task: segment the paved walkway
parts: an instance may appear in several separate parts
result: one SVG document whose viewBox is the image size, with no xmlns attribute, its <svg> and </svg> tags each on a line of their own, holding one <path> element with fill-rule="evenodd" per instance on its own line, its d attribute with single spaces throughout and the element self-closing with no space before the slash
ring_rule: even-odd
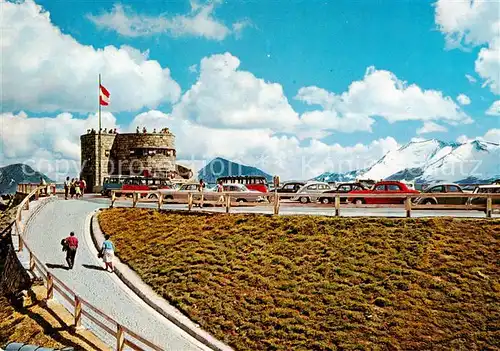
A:
<svg viewBox="0 0 500 351">
<path fill-rule="evenodd" d="M 98 259 L 88 231 L 84 231 L 88 214 L 103 206 L 98 204 L 80 200 L 61 200 L 48 203 L 29 222 L 26 228 L 27 242 L 35 253 L 49 269 L 53 274 L 84 299 L 100 309 L 126 327 L 167 350 L 183 351 L 208 349 L 151 308 L 141 300 L 131 291 L 114 275 L 100 269 L 103 265 L 102 261 Z M 65 254 L 61 250 L 60 240 L 68 235 L 73 230 L 80 241 L 80 245 L 73 270 L 67 270 L 61 266 L 65 264 Z M 112 347 L 116 343 L 108 334 L 101 332 L 89 320 L 83 318 L 84 325 Z M 56 294 L 56 299 L 71 310 L 72 306 L 64 299 Z M 87 232 L 88 238 L 83 234 Z"/>
</svg>

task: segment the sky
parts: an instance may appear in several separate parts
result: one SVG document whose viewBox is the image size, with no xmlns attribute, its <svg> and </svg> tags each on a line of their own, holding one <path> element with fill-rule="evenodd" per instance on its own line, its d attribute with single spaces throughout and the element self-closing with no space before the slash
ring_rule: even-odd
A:
<svg viewBox="0 0 500 351">
<path fill-rule="evenodd" d="M 98 74 L 111 96 L 111 104 L 102 110 L 103 126 L 125 132 L 144 126 L 150 129 L 168 127 L 175 133 L 179 162 L 196 169 L 218 156 L 255 166 L 284 178 L 310 178 L 326 171 L 343 172 L 366 167 L 388 152 L 414 140 L 434 138 L 450 142 L 465 142 L 475 138 L 500 143 L 500 2 L 488 0 L 416 0 L 262 1 L 204 1 L 170 0 L 119 1 L 46 0 L 13 2 L 0 0 L 2 70 L 0 130 L 0 166 L 23 161 L 55 178 L 80 169 L 80 136 L 89 128 L 97 128 Z"/>
</svg>

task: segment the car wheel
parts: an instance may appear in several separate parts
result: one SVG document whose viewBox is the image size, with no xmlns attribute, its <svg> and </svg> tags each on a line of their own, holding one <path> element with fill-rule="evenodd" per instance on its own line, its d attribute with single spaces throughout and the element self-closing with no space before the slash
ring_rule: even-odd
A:
<svg viewBox="0 0 500 351">
<path fill-rule="evenodd" d="M 236 202 L 238 203 L 242 203 L 246 202 L 246 200 L 241 198 L 239 199 L 237 199 Z"/>
<path fill-rule="evenodd" d="M 366 202 L 362 199 L 355 199 L 354 202 L 354 204 L 359 205 L 361 205 L 365 203 Z"/>
<path fill-rule="evenodd" d="M 300 196 L 299 201 L 304 204 L 309 202 L 310 201 L 308 197 L 301 197 Z"/>
<path fill-rule="evenodd" d="M 172 195 L 168 195 L 163 198 L 166 200 L 173 200 L 173 196 Z"/>
<path fill-rule="evenodd" d="M 435 202 L 429 199 L 427 199 L 422 203 L 425 205 L 434 205 L 435 203 Z"/>
<path fill-rule="evenodd" d="M 323 204 L 328 204 L 330 203 L 330 199 L 328 198 L 323 198 L 319 201 Z"/>
<path fill-rule="evenodd" d="M 158 195 L 156 194 L 150 194 L 148 197 L 148 199 L 158 199 Z"/>
</svg>

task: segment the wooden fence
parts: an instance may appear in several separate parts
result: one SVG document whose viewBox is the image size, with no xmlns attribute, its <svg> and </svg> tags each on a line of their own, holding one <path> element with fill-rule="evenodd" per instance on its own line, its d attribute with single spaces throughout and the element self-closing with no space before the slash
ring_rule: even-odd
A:
<svg viewBox="0 0 500 351">
<path fill-rule="evenodd" d="M 261 194 L 268 199 L 263 202 L 236 202 L 235 200 L 249 194 L 246 192 L 227 192 L 215 193 L 211 192 L 209 197 L 221 197 L 217 200 L 206 200 L 208 192 L 184 192 L 179 196 L 173 196 L 180 193 L 174 190 L 152 191 L 133 191 L 113 190 L 111 197 L 111 208 L 119 198 L 116 194 L 128 195 L 132 197 L 133 208 L 139 203 L 156 203 L 159 210 L 166 203 L 174 203 L 187 204 L 189 211 L 196 205 L 202 207 L 206 205 L 221 206 L 225 207 L 226 214 L 230 212 L 231 207 L 252 206 L 273 208 L 273 214 L 278 215 L 281 205 L 285 203 L 290 204 L 290 202 L 283 202 L 283 200 L 300 197 L 319 198 L 331 198 L 333 205 L 309 204 L 318 207 L 335 209 L 335 216 L 341 216 L 341 209 L 356 208 L 400 208 L 406 210 L 406 217 L 411 217 L 412 210 L 469 210 L 484 211 L 487 218 L 491 217 L 494 210 L 500 210 L 500 204 L 494 204 L 494 200 L 500 203 L 500 193 L 493 194 L 449 193 L 387 194 L 375 194 L 365 193 L 356 195 L 343 193 L 303 193 L 299 194 L 291 193 L 274 193 Z M 464 205 L 442 204 L 415 204 L 414 200 L 418 198 L 433 198 L 437 199 L 456 198 L 466 198 Z M 369 204 L 363 203 L 353 204 L 340 200 L 348 197 L 364 199 L 400 199 L 400 204 Z M 485 199 L 485 204 L 471 204 L 471 199 Z M 176 200 L 167 200 L 167 198 L 173 198 Z"/>
<path fill-rule="evenodd" d="M 17 186 L 17 193 L 22 194 L 29 194 L 33 191 L 38 188 L 41 190 L 42 195 L 46 194 L 47 195 L 56 194 L 56 184 L 54 183 L 48 184 L 44 186 L 41 185 L 37 183 L 19 183 Z"/>
<path fill-rule="evenodd" d="M 31 199 L 38 199 L 41 190 L 46 188 L 43 186 L 35 186 L 20 204 L 16 214 L 15 227 L 19 242 L 19 251 L 25 249 L 29 254 L 29 270 L 35 273 L 42 277 L 47 288 L 47 294 L 46 299 L 51 300 L 54 296 L 54 291 L 56 291 L 74 307 L 72 312 L 74 319 L 73 326 L 76 328 L 82 328 L 82 318 L 86 318 L 94 323 L 98 328 L 116 339 L 116 350 L 122 351 L 126 345 L 135 350 L 149 350 L 162 351 L 163 349 L 135 333 L 115 320 L 87 301 L 73 291 L 59 279 L 49 271 L 45 265 L 36 257 L 32 249 L 29 247 L 24 238 L 24 227 L 22 223 L 22 209 L 29 209 L 29 203 Z M 139 343 L 145 346 L 138 346 Z"/>
</svg>

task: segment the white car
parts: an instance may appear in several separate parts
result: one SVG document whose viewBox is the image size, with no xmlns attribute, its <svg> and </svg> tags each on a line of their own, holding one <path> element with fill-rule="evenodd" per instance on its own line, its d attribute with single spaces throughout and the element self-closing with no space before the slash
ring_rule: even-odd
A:
<svg viewBox="0 0 500 351">
<path fill-rule="evenodd" d="M 328 183 L 324 182 L 309 182 L 300 188 L 297 192 L 295 196 L 290 199 L 294 201 L 299 201 L 302 203 L 317 202 L 322 193 L 328 190 L 332 189 Z M 302 194 L 309 194 L 307 195 L 300 195 Z"/>
<path fill-rule="evenodd" d="M 244 184 L 234 183 L 223 183 L 223 192 L 238 192 L 238 194 L 229 194 L 236 202 L 260 202 L 265 201 L 265 197 L 261 195 L 264 193 L 255 190 L 251 190 L 247 188 Z M 217 186 L 206 190 L 204 198 L 208 200 L 218 200 L 221 194 L 217 192 Z"/>
</svg>

